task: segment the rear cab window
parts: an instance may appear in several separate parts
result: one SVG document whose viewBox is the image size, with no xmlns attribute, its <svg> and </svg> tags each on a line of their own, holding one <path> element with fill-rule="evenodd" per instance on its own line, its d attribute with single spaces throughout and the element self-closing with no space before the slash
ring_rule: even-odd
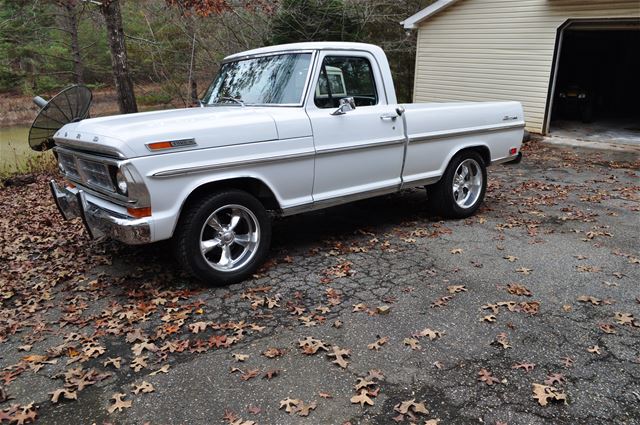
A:
<svg viewBox="0 0 640 425">
<path fill-rule="evenodd" d="M 357 107 L 375 106 L 379 101 L 371 62 L 366 57 L 352 56 L 334 56 L 328 55 L 323 59 L 314 95 L 314 103 L 319 108 L 338 108 L 340 99 L 347 97 L 353 97 Z"/>
</svg>

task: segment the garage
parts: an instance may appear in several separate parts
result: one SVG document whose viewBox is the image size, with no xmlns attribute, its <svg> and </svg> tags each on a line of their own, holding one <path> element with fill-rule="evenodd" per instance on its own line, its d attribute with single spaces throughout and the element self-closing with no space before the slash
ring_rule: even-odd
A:
<svg viewBox="0 0 640 425">
<path fill-rule="evenodd" d="M 640 79 L 638 75 L 640 68 L 640 27 L 637 22 L 625 20 L 613 20 L 602 22 L 568 22 L 566 26 L 559 31 L 552 99 L 550 107 L 550 132 L 551 136 L 566 137 L 594 141 L 604 140 L 621 143 L 630 142 L 640 143 Z"/>
<path fill-rule="evenodd" d="M 518 0 L 436 0 L 424 9 L 404 20 L 402 24 L 408 32 L 417 32 L 414 102 L 489 101 L 516 100 L 523 104 L 527 129 L 532 133 L 580 140 L 591 139 L 640 144 L 640 16 L 640 0 Z"/>
</svg>

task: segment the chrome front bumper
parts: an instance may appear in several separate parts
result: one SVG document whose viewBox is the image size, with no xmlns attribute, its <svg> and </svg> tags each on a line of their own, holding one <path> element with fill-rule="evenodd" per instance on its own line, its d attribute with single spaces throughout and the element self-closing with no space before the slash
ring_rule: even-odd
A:
<svg viewBox="0 0 640 425">
<path fill-rule="evenodd" d="M 67 188 L 60 188 L 52 179 L 49 184 L 54 200 L 61 214 L 65 220 L 80 217 L 91 239 L 99 239 L 107 237 L 132 245 L 143 244 L 151 242 L 150 222 L 148 218 L 135 219 L 103 209 L 88 201 L 84 190 L 79 190 L 75 193 Z"/>
</svg>

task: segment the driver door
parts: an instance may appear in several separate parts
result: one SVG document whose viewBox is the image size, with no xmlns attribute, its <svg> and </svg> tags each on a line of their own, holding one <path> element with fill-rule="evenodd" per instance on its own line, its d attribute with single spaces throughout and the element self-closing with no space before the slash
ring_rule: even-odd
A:
<svg viewBox="0 0 640 425">
<path fill-rule="evenodd" d="M 311 93 L 308 97 L 306 109 L 312 126 L 316 154 L 313 193 L 314 202 L 330 200 L 336 198 L 366 197 L 397 190 L 401 182 L 400 178 L 404 151 L 403 147 L 404 139 L 402 120 L 395 111 L 397 105 L 389 105 L 376 61 L 368 52 L 352 52 L 328 51 L 321 53 L 319 60 L 320 66 L 315 72 Z M 356 108 L 341 115 L 331 115 L 339 106 L 340 99 L 354 97 Z"/>
</svg>

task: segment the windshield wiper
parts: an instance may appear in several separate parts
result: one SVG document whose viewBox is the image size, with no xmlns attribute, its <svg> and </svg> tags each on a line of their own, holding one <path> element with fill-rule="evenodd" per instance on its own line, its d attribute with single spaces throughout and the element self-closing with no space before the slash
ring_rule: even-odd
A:
<svg viewBox="0 0 640 425">
<path fill-rule="evenodd" d="M 215 103 L 221 103 L 220 100 L 231 101 L 239 104 L 244 107 L 245 105 L 244 101 L 240 100 L 242 99 L 232 97 L 228 97 L 224 96 L 226 97 L 219 97 L 217 102 Z"/>
</svg>

